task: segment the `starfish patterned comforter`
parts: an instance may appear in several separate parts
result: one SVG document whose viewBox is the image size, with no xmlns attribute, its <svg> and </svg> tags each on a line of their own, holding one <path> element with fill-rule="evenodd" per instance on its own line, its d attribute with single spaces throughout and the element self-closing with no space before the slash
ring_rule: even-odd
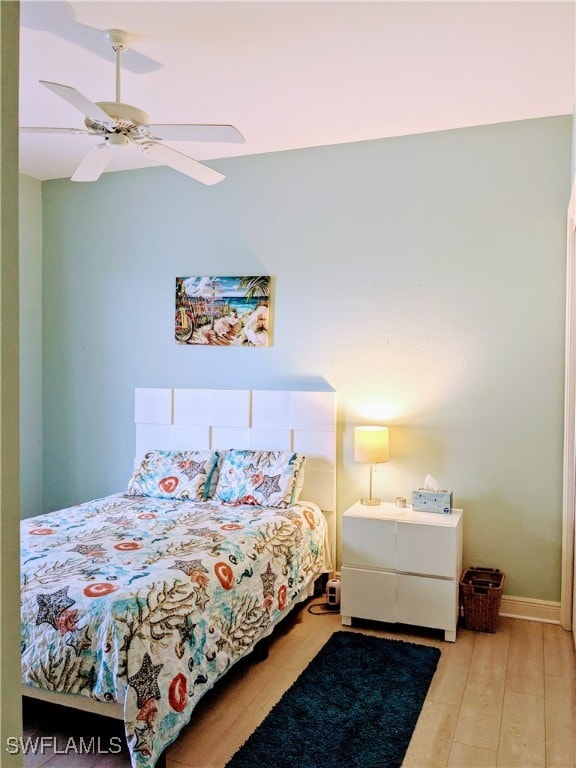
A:
<svg viewBox="0 0 576 768">
<path fill-rule="evenodd" d="M 194 502 L 118 494 L 22 522 L 22 660 L 24 684 L 52 691 L 90 697 L 105 702 L 123 702 L 126 734 L 134 768 L 153 766 L 165 747 L 177 737 L 200 697 L 286 613 L 303 589 L 324 569 L 325 520 L 317 506 L 301 501 L 285 509 L 243 505 L 231 506 L 215 501 Z"/>
</svg>

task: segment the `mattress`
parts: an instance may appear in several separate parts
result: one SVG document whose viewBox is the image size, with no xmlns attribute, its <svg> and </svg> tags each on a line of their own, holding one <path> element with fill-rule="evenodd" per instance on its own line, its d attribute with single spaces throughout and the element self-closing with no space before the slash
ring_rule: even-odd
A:
<svg viewBox="0 0 576 768">
<path fill-rule="evenodd" d="M 21 632 L 23 681 L 26 686 L 99 701 L 123 703 L 126 736 L 133 767 L 152 767 L 164 749 L 178 736 L 200 698 L 286 614 L 302 592 L 324 569 L 326 524 L 319 507 L 304 501 L 282 509 L 240 504 L 232 506 L 214 500 L 199 502 L 118 494 L 22 521 L 22 628 Z"/>
</svg>

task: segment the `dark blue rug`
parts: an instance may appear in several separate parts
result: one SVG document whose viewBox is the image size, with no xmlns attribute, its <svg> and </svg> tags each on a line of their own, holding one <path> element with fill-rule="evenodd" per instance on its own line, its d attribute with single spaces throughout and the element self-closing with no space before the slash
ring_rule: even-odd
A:
<svg viewBox="0 0 576 768">
<path fill-rule="evenodd" d="M 271 711 L 263 722 L 228 763 L 226 768 L 400 768 L 440 656 L 439 648 L 365 635 L 360 633 L 339 631 L 334 634 Z"/>
</svg>

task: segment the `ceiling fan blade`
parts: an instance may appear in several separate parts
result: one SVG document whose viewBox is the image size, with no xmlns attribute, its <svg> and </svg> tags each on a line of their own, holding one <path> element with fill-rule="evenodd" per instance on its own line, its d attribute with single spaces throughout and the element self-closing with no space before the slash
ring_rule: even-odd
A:
<svg viewBox="0 0 576 768">
<path fill-rule="evenodd" d="M 40 83 L 78 110 L 88 118 L 95 122 L 102 123 L 111 128 L 115 127 L 115 123 L 106 112 L 75 89 L 73 87 L 47 81 L 40 80 Z"/>
<path fill-rule="evenodd" d="M 143 144 L 138 145 L 142 152 L 153 159 L 205 184 L 210 185 L 217 183 L 226 177 L 223 174 L 197 161 L 190 157 L 164 145 L 153 142 L 148 142 Z"/>
<path fill-rule="evenodd" d="M 36 134 L 77 134 L 94 135 L 93 132 L 85 129 L 57 127 L 20 127 L 19 130 L 21 133 Z"/>
<path fill-rule="evenodd" d="M 154 138 L 169 141 L 221 142 L 226 143 L 245 143 L 245 138 L 234 126 L 228 125 L 193 124 L 155 124 L 146 126 L 147 130 Z"/>
<path fill-rule="evenodd" d="M 71 178 L 72 181 L 83 182 L 89 182 L 98 180 L 103 172 L 112 160 L 112 147 L 106 143 L 96 145 L 91 149 L 82 161 Z"/>
</svg>

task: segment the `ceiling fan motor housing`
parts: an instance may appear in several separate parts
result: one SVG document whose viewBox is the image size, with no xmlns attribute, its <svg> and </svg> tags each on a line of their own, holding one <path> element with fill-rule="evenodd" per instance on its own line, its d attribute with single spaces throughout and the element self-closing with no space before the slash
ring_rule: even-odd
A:
<svg viewBox="0 0 576 768">
<path fill-rule="evenodd" d="M 144 111 L 134 106 L 117 102 L 97 102 L 96 104 L 111 117 L 119 131 L 124 131 L 129 132 L 149 123 L 149 117 Z M 108 129 L 108 126 L 104 126 L 98 121 L 86 118 L 85 123 L 88 128 L 93 129 L 103 128 Z"/>
</svg>

